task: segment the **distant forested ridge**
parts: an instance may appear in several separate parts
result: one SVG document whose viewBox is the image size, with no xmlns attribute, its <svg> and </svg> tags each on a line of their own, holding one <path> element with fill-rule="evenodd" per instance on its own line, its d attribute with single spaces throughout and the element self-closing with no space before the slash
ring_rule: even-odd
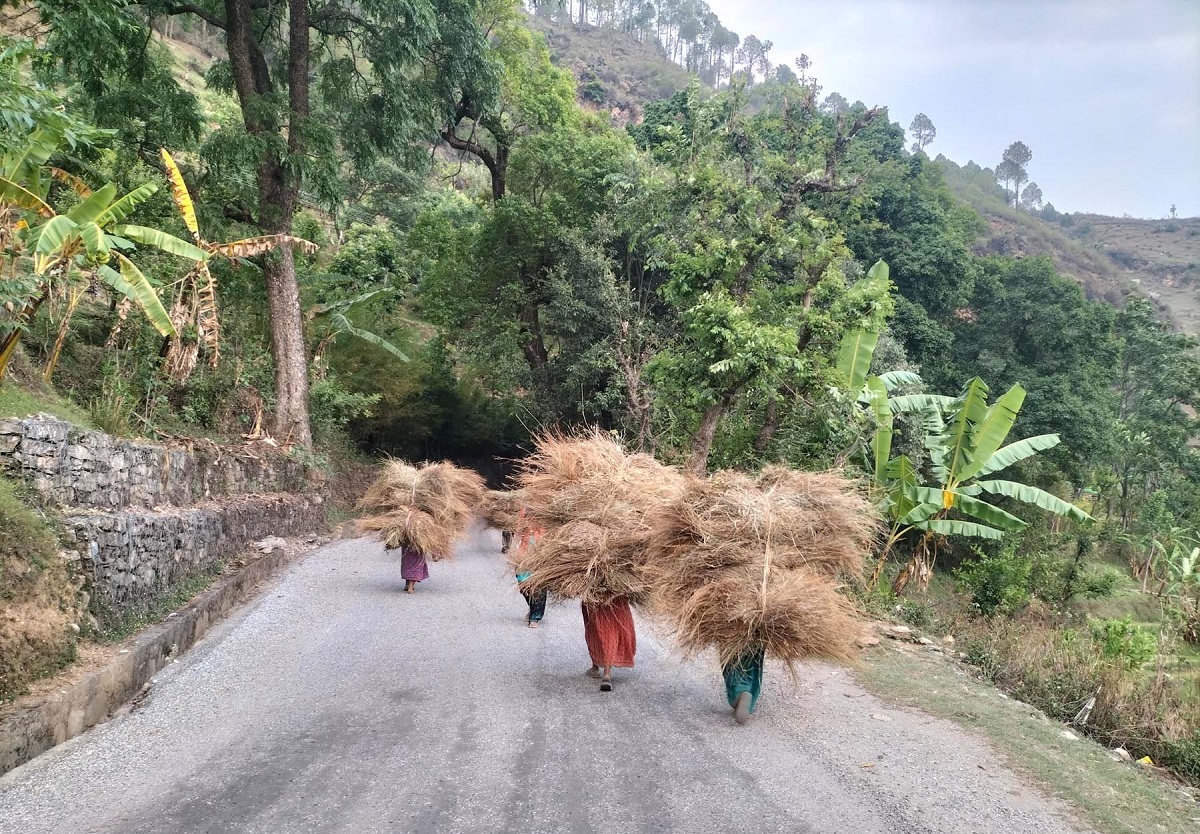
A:
<svg viewBox="0 0 1200 834">
<path fill-rule="evenodd" d="M 641 42 L 655 44 L 665 58 L 697 76 L 707 85 L 717 87 L 728 83 L 739 71 L 750 81 L 778 76 L 785 80 L 796 74 L 788 65 L 773 66 L 770 58 L 773 42 L 752 34 L 742 36 L 724 26 L 718 17 L 703 0 L 604 0 L 597 2 L 565 0 L 526 0 L 524 5 L 534 16 L 565 20 L 575 24 L 606 28 L 625 33 Z"/>
</svg>

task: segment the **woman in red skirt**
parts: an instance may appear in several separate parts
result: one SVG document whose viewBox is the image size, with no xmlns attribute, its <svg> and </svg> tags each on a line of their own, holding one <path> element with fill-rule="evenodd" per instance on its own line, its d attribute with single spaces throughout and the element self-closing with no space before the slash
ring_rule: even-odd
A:
<svg viewBox="0 0 1200 834">
<path fill-rule="evenodd" d="M 633 668 L 636 648 L 635 628 L 630 607 L 626 599 L 619 598 L 605 604 L 582 603 L 582 609 L 586 641 L 592 663 L 587 676 L 600 679 L 600 691 L 605 692 L 612 691 L 612 668 Z"/>
</svg>

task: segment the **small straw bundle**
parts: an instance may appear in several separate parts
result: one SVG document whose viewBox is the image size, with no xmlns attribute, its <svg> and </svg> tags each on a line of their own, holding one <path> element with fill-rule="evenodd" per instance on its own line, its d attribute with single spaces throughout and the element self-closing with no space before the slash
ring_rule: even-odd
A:
<svg viewBox="0 0 1200 834">
<path fill-rule="evenodd" d="M 435 561 L 453 556 L 453 543 L 464 531 L 484 493 L 484 481 L 477 474 L 444 462 L 416 467 L 403 461 L 392 460 L 384 464 L 381 474 L 368 488 L 358 505 L 358 509 L 374 513 L 358 522 L 360 531 L 380 533 L 388 549 L 410 546 Z"/>
<path fill-rule="evenodd" d="M 861 575 L 864 555 L 877 532 L 876 514 L 867 500 L 855 492 L 854 483 L 838 473 L 803 473 L 775 467 L 756 478 L 733 472 L 716 473 L 711 479 L 692 481 L 683 500 L 660 511 L 651 544 L 654 554 L 650 573 L 657 610 L 673 622 L 679 646 L 688 654 L 715 647 L 724 663 L 761 646 L 769 655 L 790 663 L 808 658 L 850 660 L 861 632 L 852 603 L 838 591 L 838 577 Z"/>
<path fill-rule="evenodd" d="M 519 527 L 519 515 L 522 508 L 522 490 L 508 490 L 504 491 L 490 490 L 484 494 L 481 506 L 481 513 L 487 525 L 497 530 L 517 532 Z"/>
<path fill-rule="evenodd" d="M 531 548 L 514 556 L 517 572 L 528 573 L 531 590 L 543 589 L 561 597 L 602 604 L 621 597 L 636 605 L 649 601 L 649 586 L 645 575 L 653 515 L 682 496 L 686 480 L 678 473 L 643 454 L 627 454 L 613 436 L 597 431 L 583 437 L 544 435 L 538 439 L 534 454 L 525 460 L 519 478 L 528 526 L 546 531 Z"/>
</svg>

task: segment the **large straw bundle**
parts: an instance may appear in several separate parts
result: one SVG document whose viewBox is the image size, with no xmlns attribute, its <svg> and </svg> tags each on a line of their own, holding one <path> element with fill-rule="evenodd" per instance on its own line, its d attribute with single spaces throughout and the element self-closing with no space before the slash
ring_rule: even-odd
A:
<svg viewBox="0 0 1200 834">
<path fill-rule="evenodd" d="M 621 596 L 636 604 L 647 602 L 649 591 L 645 570 L 653 515 L 682 496 L 685 480 L 681 475 L 643 454 L 627 454 L 613 437 L 598 431 L 583 437 L 548 435 L 538 438 L 535 453 L 525 460 L 519 477 L 528 525 L 546 532 L 533 547 L 515 556 L 517 570 L 530 573 L 529 586 L 546 590 L 558 596 L 603 604 Z"/>
<path fill-rule="evenodd" d="M 381 474 L 366 491 L 358 507 L 373 514 L 359 522 L 360 531 L 380 533 L 388 548 L 411 546 L 435 560 L 452 556 L 453 543 L 463 532 L 484 492 L 483 478 L 474 473 L 446 463 L 426 464 L 418 468 L 403 461 L 393 460 L 384 464 Z"/>
<path fill-rule="evenodd" d="M 489 490 L 484 494 L 481 506 L 481 513 L 484 519 L 490 527 L 504 531 L 517 531 L 520 525 L 519 520 L 523 497 L 521 490 L 511 490 L 503 491 Z"/>
<path fill-rule="evenodd" d="M 724 662 L 761 645 L 772 656 L 791 662 L 806 658 L 849 659 L 861 630 L 849 601 L 837 591 L 837 576 L 861 574 L 863 556 L 877 531 L 875 510 L 855 490 L 853 482 L 836 473 L 802 473 L 774 467 L 756 478 L 724 471 L 707 480 L 692 480 L 683 499 L 659 511 L 651 544 L 654 555 L 649 573 L 657 609 L 672 621 L 681 648 L 690 653 L 715 646 Z"/>
<path fill-rule="evenodd" d="M 829 581 L 804 568 L 763 570 L 760 565 L 744 564 L 718 571 L 698 586 L 665 570 L 656 582 L 657 604 L 670 615 L 678 645 L 688 654 L 716 647 L 723 665 L 758 647 L 764 647 L 768 655 L 790 663 L 807 659 L 848 660 L 854 656 L 856 639 L 861 634 L 861 624 L 856 620 L 852 603 Z"/>
<path fill-rule="evenodd" d="M 879 529 L 874 509 L 856 490 L 854 482 L 835 472 L 805 473 L 772 466 L 756 479 L 737 472 L 719 472 L 710 479 L 692 481 L 683 500 L 664 507 L 658 515 L 653 545 L 669 564 L 691 570 L 718 569 L 746 563 L 770 545 L 772 564 L 779 568 L 808 567 L 827 576 L 861 575 L 864 557 Z"/>
<path fill-rule="evenodd" d="M 449 557 L 452 553 L 456 532 L 438 521 L 430 514 L 414 508 L 399 510 L 368 517 L 359 521 L 359 530 L 364 533 L 379 533 L 386 547 L 392 549 L 409 546 L 426 555 L 434 561 Z"/>
</svg>

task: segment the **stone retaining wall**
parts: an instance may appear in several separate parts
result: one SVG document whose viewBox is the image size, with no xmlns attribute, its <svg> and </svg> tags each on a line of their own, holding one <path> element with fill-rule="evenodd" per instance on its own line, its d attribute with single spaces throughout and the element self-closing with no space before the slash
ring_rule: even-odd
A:
<svg viewBox="0 0 1200 834">
<path fill-rule="evenodd" d="M 247 450 L 232 451 L 212 445 L 155 445 L 116 438 L 98 431 L 83 430 L 49 415 L 41 414 L 23 419 L 0 420 L 0 473 L 19 477 L 31 484 L 44 499 L 59 506 L 110 509 L 130 507 L 187 506 L 210 498 L 257 493 L 299 492 L 305 489 L 304 465 L 269 448 L 253 455 Z"/>
<path fill-rule="evenodd" d="M 254 542 L 270 536 L 288 537 L 314 532 L 325 527 L 326 520 L 320 496 L 277 494 L 220 500 L 188 508 L 157 511 L 92 512 L 64 517 L 62 523 L 70 558 L 76 559 L 89 579 L 94 610 L 118 609 L 152 601 L 183 579 L 238 554 Z"/>
</svg>

